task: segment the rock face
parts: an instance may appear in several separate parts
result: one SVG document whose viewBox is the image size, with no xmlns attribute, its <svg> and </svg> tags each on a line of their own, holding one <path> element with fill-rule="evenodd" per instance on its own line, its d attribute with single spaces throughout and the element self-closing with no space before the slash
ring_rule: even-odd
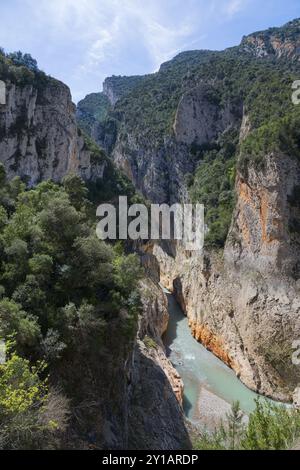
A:
<svg viewBox="0 0 300 470">
<path fill-rule="evenodd" d="M 149 279 L 143 283 L 142 293 L 144 310 L 139 329 L 139 338 L 133 354 L 131 374 L 131 384 L 129 392 L 128 440 L 129 448 L 134 449 L 170 450 L 187 449 L 191 447 L 189 440 L 182 408 L 183 388 L 182 380 L 166 356 L 161 338 L 167 327 L 169 317 L 166 297 L 156 283 Z"/>
<path fill-rule="evenodd" d="M 141 287 L 141 295 L 143 306 L 143 313 L 140 318 L 137 338 L 132 351 L 121 359 L 112 357 L 106 358 L 110 366 L 106 373 L 108 377 L 100 382 L 108 382 L 107 386 L 111 387 L 110 397 L 107 397 L 107 391 L 100 391 L 108 398 L 103 402 L 104 407 L 101 425 L 103 429 L 103 439 L 102 448 L 111 450 L 134 449 L 157 450 L 169 450 L 190 449 L 191 445 L 181 404 L 183 393 L 183 384 L 175 369 L 167 358 L 161 338 L 167 327 L 169 317 L 166 298 L 161 288 L 152 279 L 148 278 L 143 280 Z"/>
<path fill-rule="evenodd" d="M 215 140 L 225 131 L 239 126 L 242 118 L 242 109 L 240 103 L 228 101 L 223 109 L 214 100 L 214 94 L 216 90 L 212 87 L 202 85 L 184 94 L 179 102 L 173 124 L 173 135 L 164 138 L 163 142 L 151 140 L 141 133 L 126 131 L 117 133 L 114 122 L 105 123 L 94 123 L 89 132 L 95 139 L 111 156 L 116 165 L 122 169 L 135 186 L 147 198 L 156 203 L 173 203 L 179 200 L 188 200 L 188 189 L 186 183 L 186 175 L 194 173 L 197 163 L 195 157 L 191 152 L 191 146 L 199 146 L 207 144 Z"/>
<path fill-rule="evenodd" d="M 158 246 L 153 247 L 153 253 L 159 262 L 161 271 L 161 282 L 168 288 L 173 290 L 188 318 L 193 335 L 233 369 L 247 386 L 259 392 L 280 400 L 290 400 L 300 380 L 300 370 L 292 362 L 292 343 L 300 337 L 299 240 L 299 234 L 293 231 L 293 224 L 299 217 L 299 207 L 295 199 L 300 177 L 300 165 L 297 159 L 281 154 L 271 154 L 266 157 L 265 166 L 261 171 L 250 167 L 247 176 L 238 175 L 236 186 L 238 198 L 236 208 L 224 253 L 187 253 L 178 245 L 175 256 L 170 256 Z"/>
<path fill-rule="evenodd" d="M 178 198 L 185 201 L 188 197 L 187 189 L 184 182 L 185 174 L 194 172 L 195 166 L 193 160 L 189 158 L 189 152 L 185 144 L 175 143 L 173 139 L 166 140 L 165 145 L 159 148 L 155 145 L 151 145 L 144 137 L 127 134 L 125 141 L 121 134 L 118 138 L 112 154 L 114 161 L 134 183 L 137 188 L 143 193 L 143 195 L 155 203 L 172 202 L 178 201 Z M 128 155 L 125 149 L 130 147 L 130 152 Z"/>
<path fill-rule="evenodd" d="M 220 134 L 235 126 L 237 122 L 242 116 L 242 109 L 230 102 L 227 102 L 224 107 L 220 107 L 215 90 L 211 86 L 203 85 L 196 87 L 184 94 L 179 103 L 176 114 L 174 126 L 175 137 L 177 141 L 190 145 L 193 144 L 202 145 L 216 140 Z"/>
<path fill-rule="evenodd" d="M 111 151 L 111 155 L 116 165 L 121 168 L 138 189 L 142 192 L 145 197 L 155 203 L 174 203 L 179 201 L 188 201 L 189 197 L 186 181 L 186 176 L 194 173 L 197 165 L 197 161 L 191 150 L 192 147 L 199 147 L 207 145 L 218 138 L 223 132 L 239 127 L 242 119 L 242 105 L 238 102 L 228 100 L 225 106 L 221 107 L 218 101 L 217 91 L 213 86 L 201 85 L 185 93 L 180 99 L 173 124 L 173 135 L 164 138 L 163 142 L 152 140 L 140 133 L 132 132 L 119 132 L 114 145 Z"/>
<path fill-rule="evenodd" d="M 114 88 L 112 81 L 108 78 L 104 81 L 103 86 L 103 92 L 106 97 L 107 97 L 111 105 L 114 106 L 117 102 L 119 100 L 119 96 L 117 92 Z"/>
<path fill-rule="evenodd" d="M 78 132 L 75 114 L 75 110 L 68 87 L 58 81 L 49 79 L 43 88 L 32 85 L 18 86 L 10 82 L 6 82 L 6 104 L 0 107 L 0 161 L 4 164 L 8 177 L 12 178 L 17 175 L 27 179 L 29 185 L 34 185 L 42 180 L 49 179 L 59 182 L 67 173 L 72 172 L 80 175 L 86 180 L 92 180 L 102 178 L 107 162 L 103 161 L 94 161 L 91 154 L 86 147 L 83 138 Z"/>
<path fill-rule="evenodd" d="M 143 294 L 144 312 L 140 322 L 139 333 L 139 337 L 144 343 L 154 360 L 164 372 L 180 405 L 182 406 L 183 400 L 183 392 L 184 388 L 183 383 L 175 368 L 172 365 L 170 361 L 166 358 L 165 349 L 162 338 L 167 329 L 169 320 L 168 305 L 166 296 L 156 282 L 149 279 L 148 278 L 144 285 Z"/>
<path fill-rule="evenodd" d="M 166 361 L 168 362 L 163 352 L 158 349 L 152 348 L 148 348 L 141 342 L 136 346 L 134 361 L 134 369 L 139 371 L 138 377 L 132 376 L 135 383 L 133 394 L 131 396 L 131 407 L 129 415 L 129 449 L 135 449 L 168 450 L 174 450 L 187 449 L 191 448 L 182 411 L 170 384 L 169 380 L 165 372 Z"/>
</svg>

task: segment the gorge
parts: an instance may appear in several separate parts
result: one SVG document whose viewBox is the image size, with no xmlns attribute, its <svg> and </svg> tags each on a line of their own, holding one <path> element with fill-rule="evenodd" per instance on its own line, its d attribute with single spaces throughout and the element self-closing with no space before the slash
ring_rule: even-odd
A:
<svg viewBox="0 0 300 470">
<path fill-rule="evenodd" d="M 26 59 L 0 53 L 0 78 L 6 85 L 6 103 L 0 106 L 0 241 L 1 256 L 0 283 L 0 323 L 6 340 L 16 335 L 15 352 L 10 361 L 22 361 L 27 373 L 34 364 L 44 360 L 49 371 L 48 408 L 37 407 L 46 423 L 45 430 L 53 448 L 175 450 L 192 448 L 190 425 L 182 409 L 193 423 L 212 428 L 229 410 L 227 405 L 238 398 L 245 414 L 253 410 L 253 400 L 257 393 L 278 401 L 299 403 L 300 369 L 292 362 L 293 342 L 300 338 L 300 189 L 300 107 L 292 103 L 292 85 L 300 74 L 300 20 L 244 37 L 240 45 L 223 51 L 193 51 L 181 53 L 150 75 L 106 78 L 102 92 L 90 94 L 75 107 L 67 86 L 27 64 Z M 207 232 L 204 250 L 192 252 L 172 241 L 102 242 L 95 237 L 96 207 L 100 204 L 117 204 L 119 196 L 127 197 L 129 203 L 204 203 Z M 8 448 L 15 439 L 14 428 L 1 439 Z M 13 409 L 10 421 L 18 424 L 19 415 Z M 27 433 L 19 447 L 28 446 Z M 36 438 L 30 447 L 43 445 Z M 51 416 L 58 408 L 59 416 Z"/>
<path fill-rule="evenodd" d="M 180 246 L 164 247 L 153 245 L 148 248 L 159 264 L 161 280 L 164 286 L 174 292 L 188 318 L 193 335 L 232 368 L 246 385 L 256 391 L 279 400 L 290 401 L 297 390 L 299 371 L 291 362 L 291 344 L 299 335 L 299 288 L 298 275 L 299 243 L 296 223 L 298 212 L 299 161 L 297 155 L 299 107 L 292 104 L 292 85 L 299 69 L 299 19 L 279 28 L 274 28 L 245 37 L 239 46 L 222 52 L 198 51 L 184 52 L 161 66 L 158 73 L 138 78 L 111 77 L 105 81 L 104 94 L 108 101 L 102 109 L 102 119 L 95 119 L 90 101 L 101 97 L 88 97 L 78 104 L 78 121 L 111 156 L 117 165 L 124 171 L 146 198 L 153 202 L 199 201 L 206 205 L 206 222 L 209 229 L 204 256 L 185 253 Z"/>
</svg>

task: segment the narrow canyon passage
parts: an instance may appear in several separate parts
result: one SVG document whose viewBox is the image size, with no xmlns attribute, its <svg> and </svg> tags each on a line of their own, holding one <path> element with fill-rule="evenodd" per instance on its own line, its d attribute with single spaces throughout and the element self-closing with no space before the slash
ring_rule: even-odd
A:
<svg viewBox="0 0 300 470">
<path fill-rule="evenodd" d="M 184 383 L 184 411 L 187 417 L 194 423 L 211 430 L 217 425 L 230 409 L 233 402 L 238 400 L 243 411 L 248 414 L 255 409 L 255 399 L 259 396 L 244 385 L 236 376 L 234 372 L 193 338 L 190 332 L 187 319 L 173 295 L 165 291 L 167 295 L 170 318 L 167 332 L 164 337 L 164 341 L 167 351 L 167 355 L 180 375 Z"/>
</svg>

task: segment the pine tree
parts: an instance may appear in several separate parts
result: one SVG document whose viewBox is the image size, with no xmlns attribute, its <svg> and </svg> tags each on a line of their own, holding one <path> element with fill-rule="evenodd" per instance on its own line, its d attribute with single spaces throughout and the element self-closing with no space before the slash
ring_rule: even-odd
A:
<svg viewBox="0 0 300 470">
<path fill-rule="evenodd" d="M 226 434 L 229 445 L 229 449 L 234 450 L 238 448 L 241 434 L 242 434 L 244 428 L 243 421 L 243 413 L 240 408 L 240 404 L 238 400 L 232 404 L 231 412 L 227 414 L 227 429 Z"/>
</svg>

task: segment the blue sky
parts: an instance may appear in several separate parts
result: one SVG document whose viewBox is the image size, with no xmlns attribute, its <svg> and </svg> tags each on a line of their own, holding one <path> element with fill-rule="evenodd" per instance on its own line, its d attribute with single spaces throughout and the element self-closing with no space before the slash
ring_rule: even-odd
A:
<svg viewBox="0 0 300 470">
<path fill-rule="evenodd" d="M 161 63 L 171 58 L 180 51 L 195 49 L 222 49 L 239 43 L 242 35 L 272 26 L 278 26 L 292 19 L 300 16 L 300 0 L 8 0 L 0 0 L 0 45 L 7 51 L 21 50 L 32 54 L 38 61 L 40 68 L 63 81 L 70 86 L 74 101 L 77 101 L 88 93 L 101 90 L 104 77 L 112 75 L 122 75 L 143 74 L 156 71 Z"/>
</svg>

